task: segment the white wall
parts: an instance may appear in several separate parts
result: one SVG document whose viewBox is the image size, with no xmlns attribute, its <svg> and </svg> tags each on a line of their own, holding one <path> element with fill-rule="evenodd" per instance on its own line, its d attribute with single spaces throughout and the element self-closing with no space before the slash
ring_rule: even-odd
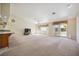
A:
<svg viewBox="0 0 79 59">
<path fill-rule="evenodd" d="M 25 15 L 26 17 L 24 17 L 24 15 L 22 15 L 22 12 L 27 12 L 27 10 L 24 9 L 22 9 L 21 5 L 20 7 L 16 5 L 16 6 L 13 4 L 10 5 L 10 16 L 8 22 L 7 28 L 11 29 L 12 32 L 16 33 L 16 34 L 19 34 L 22 35 L 24 33 L 24 30 L 25 28 L 31 28 L 32 31 L 30 32 L 35 33 L 35 24 L 34 24 L 34 20 L 31 17 L 27 17 L 27 15 Z M 14 23 L 11 21 L 13 18 L 15 21 Z M 25 10 L 25 11 L 23 11 L 23 10 Z M 21 9 L 22 9 L 22 10 Z"/>
<path fill-rule="evenodd" d="M 72 40 L 76 40 L 76 18 L 69 18 L 68 21 L 68 37 L 72 39 Z"/>
<path fill-rule="evenodd" d="M 77 32 L 76 30 L 77 34 L 77 41 L 79 44 L 79 16 L 77 16 L 77 20 L 76 22 L 77 28 Z"/>
<path fill-rule="evenodd" d="M 32 32 L 33 33 L 34 33 L 34 29 L 35 29 L 32 19 L 28 18 L 23 19 L 25 18 L 21 18 L 17 16 L 10 16 L 10 19 L 8 21 L 8 25 L 7 26 L 10 30 L 11 28 L 11 31 L 17 34 L 23 35 L 22 34 L 24 33 L 24 29 L 27 28 L 31 28 Z M 14 24 L 11 20 L 14 19 L 15 20 Z"/>
<path fill-rule="evenodd" d="M 54 36 L 53 25 L 53 23 L 49 23 L 48 28 L 48 35 L 53 36 Z"/>
</svg>

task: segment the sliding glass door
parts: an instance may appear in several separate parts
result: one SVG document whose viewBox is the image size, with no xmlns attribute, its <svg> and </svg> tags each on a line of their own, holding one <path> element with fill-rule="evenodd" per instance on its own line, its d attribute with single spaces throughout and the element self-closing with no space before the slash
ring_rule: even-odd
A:
<svg viewBox="0 0 79 59">
<path fill-rule="evenodd" d="M 67 22 L 61 22 L 53 24 L 54 32 L 55 36 L 60 36 L 67 37 Z"/>
<path fill-rule="evenodd" d="M 64 36 L 67 37 L 67 23 L 61 23 L 60 26 L 60 36 Z"/>
</svg>

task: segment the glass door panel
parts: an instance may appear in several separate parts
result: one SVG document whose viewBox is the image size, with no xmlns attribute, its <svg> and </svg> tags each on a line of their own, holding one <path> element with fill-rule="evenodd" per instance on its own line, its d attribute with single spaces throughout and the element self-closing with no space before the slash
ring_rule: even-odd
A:
<svg viewBox="0 0 79 59">
<path fill-rule="evenodd" d="M 60 26 L 60 36 L 65 36 L 66 38 L 67 34 L 67 24 L 65 23 L 61 23 Z"/>
<path fill-rule="evenodd" d="M 54 31 L 54 35 L 56 36 L 60 36 L 67 37 L 67 23 L 57 23 L 59 24 L 55 24 L 53 25 Z"/>
</svg>

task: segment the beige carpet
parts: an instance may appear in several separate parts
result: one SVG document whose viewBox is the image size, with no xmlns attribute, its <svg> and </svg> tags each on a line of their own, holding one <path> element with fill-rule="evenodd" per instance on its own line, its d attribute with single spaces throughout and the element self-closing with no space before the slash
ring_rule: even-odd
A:
<svg viewBox="0 0 79 59">
<path fill-rule="evenodd" d="M 26 36 L 20 36 L 12 35 L 10 38 L 10 47 L 12 48 L 8 49 L 6 49 L 8 50 L 4 52 L 0 55 L 3 56 L 78 56 L 79 54 L 79 44 L 78 44 L 74 41 L 70 39 L 67 38 L 57 37 L 41 36 L 40 35 L 38 36 L 34 35 Z"/>
</svg>

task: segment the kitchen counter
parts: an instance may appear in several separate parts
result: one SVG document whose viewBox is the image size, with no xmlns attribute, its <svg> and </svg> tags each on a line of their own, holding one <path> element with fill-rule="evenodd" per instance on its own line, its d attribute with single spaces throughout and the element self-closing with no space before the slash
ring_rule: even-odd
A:
<svg viewBox="0 0 79 59">
<path fill-rule="evenodd" d="M 9 30 L 0 30 L 0 34 L 8 34 L 13 33 Z"/>
<path fill-rule="evenodd" d="M 0 34 L 12 34 L 12 32 L 0 32 Z"/>
</svg>

